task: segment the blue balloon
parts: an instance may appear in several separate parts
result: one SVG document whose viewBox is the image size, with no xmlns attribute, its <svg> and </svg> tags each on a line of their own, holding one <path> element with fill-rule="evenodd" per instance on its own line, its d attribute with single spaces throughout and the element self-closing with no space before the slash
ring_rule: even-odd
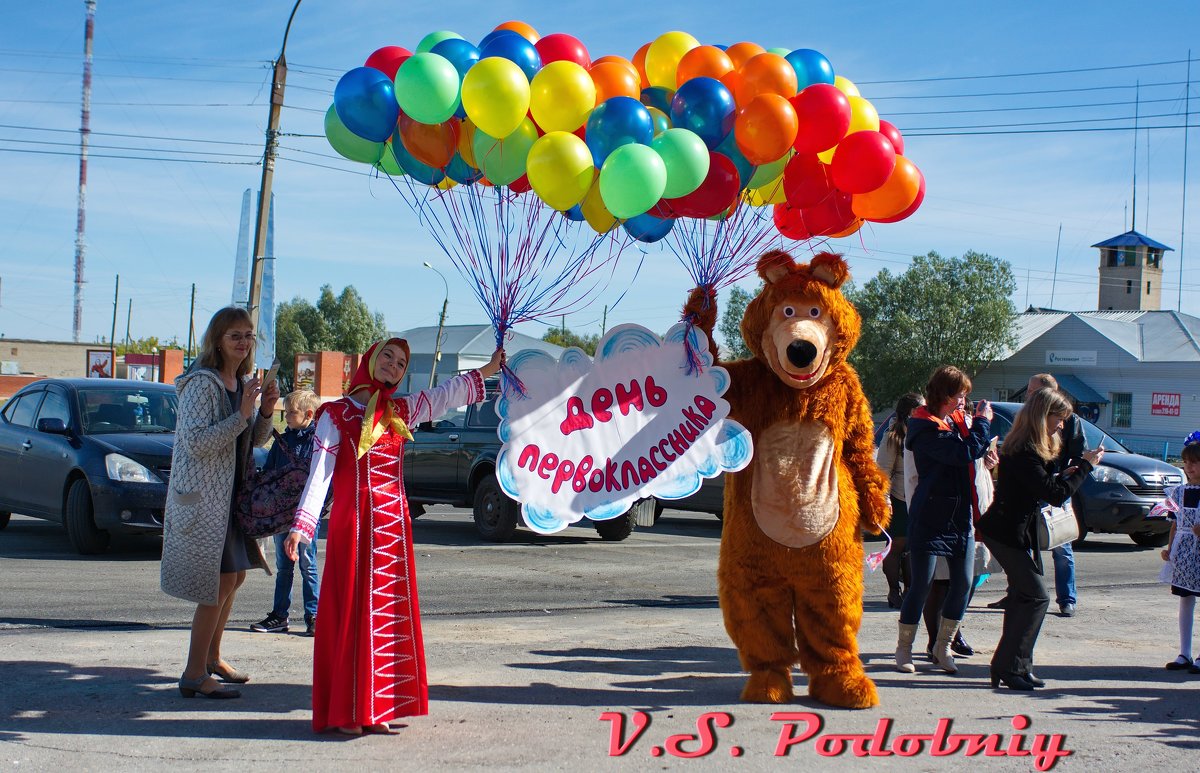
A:
<svg viewBox="0 0 1200 773">
<path fill-rule="evenodd" d="M 674 92 L 664 87 L 649 87 L 641 90 L 641 101 L 644 105 L 657 108 L 665 114 L 669 114 L 671 102 Z"/>
<path fill-rule="evenodd" d="M 578 204 L 563 212 L 563 215 L 569 220 L 576 222 L 584 222 L 586 218 L 581 209 L 581 205 Z"/>
<path fill-rule="evenodd" d="M 521 38 L 519 34 L 512 30 L 506 29 L 497 29 L 489 33 L 483 38 L 481 40 L 478 47 L 481 50 L 490 43 L 496 39 L 508 35 L 516 35 Z"/>
<path fill-rule="evenodd" d="M 674 219 L 661 219 L 647 213 L 643 213 L 623 221 L 622 227 L 637 241 L 648 243 L 656 242 L 662 239 L 673 229 Z"/>
<path fill-rule="evenodd" d="M 605 160 L 616 148 L 626 144 L 640 144 L 649 145 L 653 137 L 653 121 L 646 107 L 632 97 L 618 96 L 609 99 L 594 108 L 586 124 L 585 141 L 592 154 L 597 169 L 602 168 Z"/>
<path fill-rule="evenodd" d="M 482 171 L 471 166 L 464 160 L 458 152 L 456 152 L 445 169 L 445 175 L 459 184 L 469 185 L 481 179 L 483 175 Z"/>
<path fill-rule="evenodd" d="M 509 30 L 500 30 L 503 34 L 492 33 L 487 36 L 490 40 L 485 39 L 486 43 L 480 43 L 480 58 L 498 57 L 510 60 L 517 64 L 531 82 L 542 66 L 541 57 L 534 45 L 520 35 Z M 492 34 L 497 35 L 492 38 Z"/>
<path fill-rule="evenodd" d="M 464 39 L 458 38 L 451 38 L 439 42 L 429 51 L 442 56 L 454 65 L 461 81 L 468 71 L 480 58 L 480 50 L 475 45 Z M 460 103 L 455 112 L 455 117 L 462 119 L 466 118 L 465 108 Z"/>
<path fill-rule="evenodd" d="M 397 128 L 392 136 L 391 149 L 396 160 L 402 169 L 415 180 L 424 184 L 432 186 L 441 182 L 447 175 L 441 170 L 430 166 L 416 159 L 404 146 L 398 128 Z"/>
<path fill-rule="evenodd" d="M 736 142 L 735 133 L 731 132 L 727 137 L 714 151 L 726 156 L 732 161 L 738 173 L 740 188 L 746 188 L 757 169 L 752 163 L 748 161 L 738 147 Z"/>
<path fill-rule="evenodd" d="M 718 80 L 708 77 L 694 77 L 685 82 L 675 93 L 669 110 L 673 127 L 689 129 L 699 136 L 710 150 L 715 150 L 732 132 L 736 116 L 736 107 L 734 99 L 727 88 Z"/>
<path fill-rule="evenodd" d="M 375 68 L 359 67 L 346 72 L 335 86 L 334 105 L 338 117 L 349 130 L 359 137 L 376 142 L 386 141 L 393 134 L 399 114 L 399 107 L 394 94 L 394 84 L 389 77 Z"/>
<path fill-rule="evenodd" d="M 797 93 L 810 85 L 817 84 L 833 84 L 835 79 L 833 67 L 827 58 L 819 52 L 811 49 L 796 49 L 785 56 L 796 72 L 798 83 Z"/>
</svg>

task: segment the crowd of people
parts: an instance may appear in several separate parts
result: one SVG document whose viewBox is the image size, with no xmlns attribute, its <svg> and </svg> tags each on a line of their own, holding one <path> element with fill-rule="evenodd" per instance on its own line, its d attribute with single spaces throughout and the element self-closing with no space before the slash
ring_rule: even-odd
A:
<svg viewBox="0 0 1200 773">
<path fill-rule="evenodd" d="M 409 510 L 403 486 L 403 449 L 411 424 L 432 420 L 451 408 L 484 400 L 484 380 L 499 371 L 505 352 L 498 348 L 487 365 L 410 396 L 394 396 L 411 360 L 407 341 L 393 338 L 375 343 L 364 353 L 346 396 L 323 405 L 311 391 L 299 390 L 283 399 L 286 432 L 276 438 L 265 469 L 301 458 L 311 469 L 290 531 L 274 537 L 277 576 L 273 609 L 250 629 L 262 633 L 288 632 L 294 569 L 300 564 L 306 635 L 314 636 L 313 728 L 318 732 L 389 733 L 392 719 L 427 714 L 427 687 Z M 1072 496 L 1104 455 L 1104 448 L 1089 449 L 1071 403 L 1048 373 L 1030 378 L 1025 404 L 1000 448 L 990 429 L 994 412 L 986 399 L 970 406 L 971 379 L 956 366 L 935 369 L 923 393 L 901 396 L 878 450 L 878 464 L 890 477 L 893 545 L 882 566 L 888 583 L 888 606 L 900 610 L 894 667 L 903 674 L 916 672 L 912 650 L 923 615 L 930 635 L 926 653 L 942 672 L 957 673 L 955 657 L 975 654 L 961 630 L 974 591 L 991 575 L 1002 571 L 1008 583 L 1003 608 L 1002 634 L 991 659 L 991 684 L 1025 692 L 1045 685 L 1033 670 L 1035 646 L 1049 603 L 1037 526 L 1043 506 L 1069 507 Z M 251 450 L 269 439 L 279 388 L 252 376 L 254 332 L 248 313 L 232 306 L 216 313 L 205 332 L 198 358 L 176 382 L 179 398 L 178 422 L 165 519 L 161 584 L 166 593 L 196 603 L 187 658 L 178 685 L 183 697 L 238 698 L 236 686 L 251 679 L 224 660 L 220 644 L 237 590 L 252 567 L 270 571 L 256 540 L 245 536 L 234 513 L 238 495 L 254 473 Z M 1161 578 L 1179 598 L 1180 653 L 1166 668 L 1200 673 L 1191 648 L 1195 599 L 1200 593 L 1200 436 L 1197 431 L 1183 449 L 1186 484 L 1170 489 L 1160 511 L 1174 519 Z M 1054 551 L 1055 599 L 1063 616 L 1076 613 L 1074 562 L 1069 543 Z M 323 515 L 329 516 L 323 577 L 317 571 L 317 531 Z"/>
</svg>

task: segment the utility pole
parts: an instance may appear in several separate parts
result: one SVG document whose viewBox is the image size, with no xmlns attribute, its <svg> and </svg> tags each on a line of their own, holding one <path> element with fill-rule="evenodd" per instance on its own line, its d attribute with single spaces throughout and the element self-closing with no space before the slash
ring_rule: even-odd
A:
<svg viewBox="0 0 1200 773">
<path fill-rule="evenodd" d="M 132 306 L 132 298 L 128 299 L 127 322 L 125 340 L 125 351 L 128 355 L 130 342 L 130 329 Z"/>
<path fill-rule="evenodd" d="M 195 326 L 194 321 L 195 297 L 196 287 L 194 282 L 191 288 L 191 298 L 189 314 L 189 327 L 187 343 L 187 357 L 190 361 L 193 353 L 194 335 Z"/>
<path fill-rule="evenodd" d="M 116 275 L 114 291 L 114 302 L 111 331 L 109 343 L 110 343 L 110 363 L 111 377 L 115 377 L 115 334 L 117 322 L 117 316 L 119 304 L 119 274 Z"/>
<path fill-rule="evenodd" d="M 279 56 L 275 63 L 261 179 L 256 220 L 248 300 L 248 308 L 253 326 L 257 332 L 259 324 L 267 229 L 272 192 L 272 186 L 281 108 L 283 103 L 287 71 L 285 56 L 286 44 L 291 25 L 301 1 L 296 1 L 288 20 Z"/>
<path fill-rule="evenodd" d="M 606 324 L 607 312 L 608 306 L 605 304 L 602 317 L 602 336 L 607 330 Z"/>
<path fill-rule="evenodd" d="M 85 246 L 84 242 L 86 202 L 88 147 L 90 131 L 90 106 L 93 52 L 94 23 L 96 6 L 96 0 L 85 0 L 86 14 L 82 104 L 81 111 L 79 176 L 78 182 L 74 282 L 73 340 L 79 343 L 82 326 Z"/>
<path fill-rule="evenodd" d="M 1059 260 L 1059 251 L 1061 244 L 1062 223 L 1060 223 L 1058 234 L 1058 240 L 1056 244 L 1056 251 L 1053 277 L 1052 282 L 1052 289 L 1050 305 L 1052 309 L 1055 307 L 1054 301 L 1058 266 Z"/>
<path fill-rule="evenodd" d="M 1187 72 L 1185 92 L 1185 119 L 1182 168 L 1183 176 L 1181 211 L 1181 227 L 1180 248 L 1178 254 L 1179 266 L 1179 284 L 1177 306 L 1177 311 L 1182 312 L 1183 266 L 1183 260 L 1185 241 L 1187 175 L 1188 137 L 1190 126 L 1190 72 L 1191 52 L 1189 48 L 1188 55 Z"/>
</svg>

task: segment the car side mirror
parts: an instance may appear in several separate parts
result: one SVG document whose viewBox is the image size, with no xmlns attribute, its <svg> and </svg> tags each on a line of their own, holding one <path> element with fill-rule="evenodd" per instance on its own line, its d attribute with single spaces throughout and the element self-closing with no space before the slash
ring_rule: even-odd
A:
<svg viewBox="0 0 1200 773">
<path fill-rule="evenodd" d="M 66 435 L 70 432 L 61 418 L 44 418 L 38 420 L 36 427 L 39 432 L 49 434 Z"/>
</svg>

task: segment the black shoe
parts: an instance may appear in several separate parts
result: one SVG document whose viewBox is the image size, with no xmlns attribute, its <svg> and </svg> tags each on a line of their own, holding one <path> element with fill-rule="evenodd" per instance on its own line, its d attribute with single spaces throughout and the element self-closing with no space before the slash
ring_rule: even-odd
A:
<svg viewBox="0 0 1200 773">
<path fill-rule="evenodd" d="M 901 607 L 903 600 L 903 595 L 899 588 L 897 587 L 890 590 L 887 597 L 887 602 L 890 609 L 898 609 Z"/>
<path fill-rule="evenodd" d="M 1186 658 L 1181 654 L 1175 661 L 1170 662 L 1165 665 L 1165 669 L 1173 671 L 1186 670 L 1195 666 L 1191 658 Z"/>
<path fill-rule="evenodd" d="M 1200 667 L 1194 663 L 1188 667 L 1188 672 L 1191 674 L 1200 674 Z"/>
<path fill-rule="evenodd" d="M 994 602 L 987 604 L 987 608 L 992 609 L 1005 609 L 1007 605 L 1007 597 L 1002 597 L 1002 598 Z"/>
<path fill-rule="evenodd" d="M 1076 605 L 1073 603 L 1067 603 L 1060 605 L 1060 615 L 1063 617 L 1070 618 L 1076 616 Z"/>
<path fill-rule="evenodd" d="M 305 615 L 305 619 L 306 629 L 303 635 L 307 637 L 313 637 L 315 634 L 315 615 Z"/>
<path fill-rule="evenodd" d="M 1034 690 L 1035 686 L 1025 675 L 1010 673 L 1002 673 L 995 671 L 991 671 L 991 687 L 998 688 L 1001 683 L 1011 689 L 1021 691 L 1030 691 Z"/>
<path fill-rule="evenodd" d="M 965 640 L 960 629 L 956 634 L 954 639 L 951 645 L 951 649 L 953 653 L 960 656 L 967 657 L 974 655 L 975 651 Z"/>
<path fill-rule="evenodd" d="M 289 629 L 288 618 L 278 616 L 273 612 L 261 621 L 250 625 L 251 632 L 270 633 L 286 633 Z"/>
<path fill-rule="evenodd" d="M 1040 688 L 1045 686 L 1045 681 L 1037 677 L 1031 672 L 1026 675 L 1026 679 L 1036 688 Z"/>
</svg>

